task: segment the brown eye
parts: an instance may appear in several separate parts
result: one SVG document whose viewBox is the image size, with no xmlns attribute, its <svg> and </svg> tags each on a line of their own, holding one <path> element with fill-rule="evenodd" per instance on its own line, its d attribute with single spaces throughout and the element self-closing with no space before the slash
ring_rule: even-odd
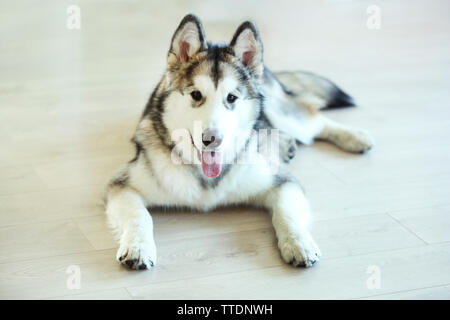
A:
<svg viewBox="0 0 450 320">
<path fill-rule="evenodd" d="M 227 98 L 227 102 L 230 103 L 234 103 L 236 101 L 237 97 L 234 95 L 230 93 L 231 94 L 228 94 Z"/>
<path fill-rule="evenodd" d="M 191 92 L 191 97 L 196 101 L 200 101 L 202 99 L 202 95 L 200 91 L 196 90 L 196 91 Z"/>
</svg>

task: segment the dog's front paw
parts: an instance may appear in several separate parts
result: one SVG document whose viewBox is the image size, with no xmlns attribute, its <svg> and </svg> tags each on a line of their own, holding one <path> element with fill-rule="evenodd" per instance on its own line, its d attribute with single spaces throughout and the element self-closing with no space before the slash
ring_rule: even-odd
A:
<svg viewBox="0 0 450 320">
<path fill-rule="evenodd" d="M 125 241 L 121 242 L 120 246 L 117 252 L 116 258 L 120 262 L 131 269 L 138 270 L 149 269 L 156 264 L 156 247 L 154 241 L 150 240 L 145 241 Z"/>
<path fill-rule="evenodd" d="M 310 267 L 320 259 L 321 253 L 317 245 L 309 234 L 298 236 L 288 236 L 278 241 L 278 245 L 283 259 L 286 263 L 291 264 L 297 267 L 302 266 L 306 267 Z"/>
</svg>

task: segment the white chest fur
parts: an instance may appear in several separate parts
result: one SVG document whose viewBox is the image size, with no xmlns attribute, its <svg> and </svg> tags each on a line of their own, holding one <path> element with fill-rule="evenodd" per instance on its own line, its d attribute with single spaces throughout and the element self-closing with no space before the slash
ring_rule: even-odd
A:
<svg viewBox="0 0 450 320">
<path fill-rule="evenodd" d="M 129 173 L 130 177 L 130 185 L 140 192 L 148 205 L 166 206 L 170 204 L 174 206 L 187 206 L 201 210 L 209 210 L 220 205 L 239 203 L 245 203 L 251 197 L 270 186 L 273 180 L 273 176 L 268 169 L 268 165 L 265 159 L 258 154 L 251 155 L 251 159 L 242 164 L 234 164 L 215 186 L 202 184 L 200 179 L 201 171 L 195 172 L 193 168 L 186 165 L 173 163 L 164 153 L 148 154 L 150 161 L 146 161 L 144 157 L 140 157 L 138 161 L 130 167 Z"/>
</svg>

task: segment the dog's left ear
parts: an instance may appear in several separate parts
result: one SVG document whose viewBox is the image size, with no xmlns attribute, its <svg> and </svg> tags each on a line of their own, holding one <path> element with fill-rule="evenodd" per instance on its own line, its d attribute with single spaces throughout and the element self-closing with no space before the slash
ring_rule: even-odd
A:
<svg viewBox="0 0 450 320">
<path fill-rule="evenodd" d="M 199 52 L 207 49 L 207 45 L 202 25 L 198 17 L 192 14 L 188 14 L 183 18 L 173 36 L 168 56 L 168 64 L 178 62 L 187 62 L 194 55 Z"/>
<path fill-rule="evenodd" d="M 254 23 L 250 21 L 246 21 L 239 26 L 232 39 L 229 46 L 233 49 L 235 56 L 241 61 L 243 65 L 251 69 L 257 76 L 261 76 L 263 73 L 263 46 L 259 36 L 259 33 Z"/>
</svg>

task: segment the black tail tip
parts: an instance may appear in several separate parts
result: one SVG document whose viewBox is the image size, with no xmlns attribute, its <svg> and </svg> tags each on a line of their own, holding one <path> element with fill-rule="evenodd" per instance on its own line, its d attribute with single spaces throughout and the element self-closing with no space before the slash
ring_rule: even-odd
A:
<svg viewBox="0 0 450 320">
<path fill-rule="evenodd" d="M 355 102 L 352 97 L 342 90 L 337 88 L 333 94 L 332 94 L 331 98 L 328 102 L 328 104 L 323 108 L 326 109 L 343 108 L 356 106 Z"/>
</svg>

